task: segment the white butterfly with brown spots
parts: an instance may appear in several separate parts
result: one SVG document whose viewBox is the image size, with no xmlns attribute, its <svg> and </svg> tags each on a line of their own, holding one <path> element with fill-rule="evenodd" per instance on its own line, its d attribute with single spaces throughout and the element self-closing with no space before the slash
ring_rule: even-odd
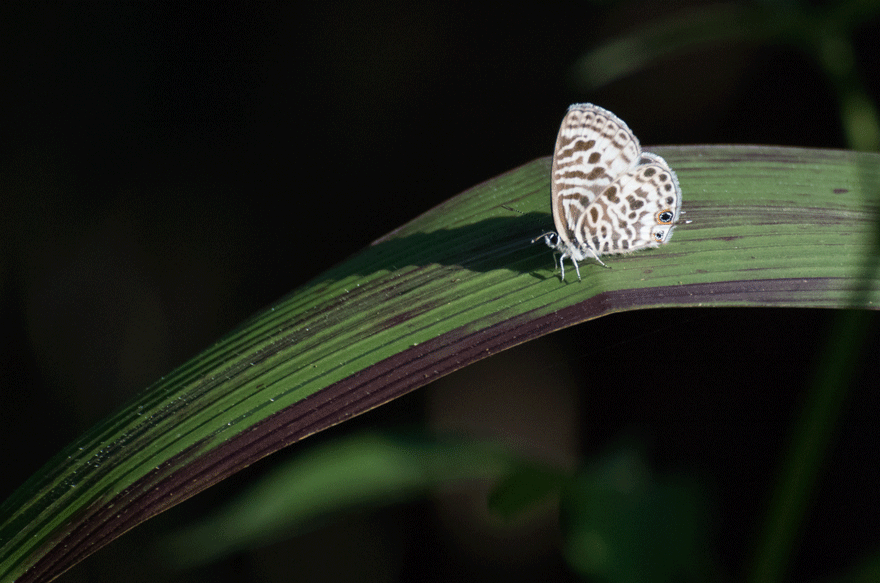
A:
<svg viewBox="0 0 880 583">
<path fill-rule="evenodd" d="M 669 241 L 674 227 L 681 213 L 682 194 L 676 175 L 663 158 L 655 154 L 642 152 L 639 142 L 627 125 L 611 112 L 595 105 L 586 103 L 571 105 L 561 124 L 554 152 L 551 181 L 551 203 L 556 232 L 541 234 L 547 245 L 560 255 L 561 280 L 564 281 L 564 258 L 571 258 L 580 281 L 578 262 L 590 257 L 607 267 L 598 257 L 605 254 L 619 254 L 656 247 Z"/>
</svg>

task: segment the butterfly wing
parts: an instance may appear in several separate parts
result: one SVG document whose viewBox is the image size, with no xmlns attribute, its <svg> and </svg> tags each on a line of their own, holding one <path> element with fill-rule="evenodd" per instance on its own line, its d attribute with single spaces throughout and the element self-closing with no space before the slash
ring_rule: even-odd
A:
<svg viewBox="0 0 880 583">
<path fill-rule="evenodd" d="M 551 181 L 551 199 L 554 221 L 563 249 L 572 247 L 585 211 L 617 177 L 632 169 L 643 156 L 638 141 L 626 124 L 611 112 L 592 104 L 574 104 L 569 109 L 560 127 L 554 152 Z"/>
<path fill-rule="evenodd" d="M 643 152 L 640 165 L 618 177 L 588 206 L 579 218 L 575 229 L 576 245 L 590 247 L 597 255 L 627 253 L 641 249 L 652 248 L 668 242 L 681 212 L 682 194 L 676 175 L 662 157 Z"/>
</svg>

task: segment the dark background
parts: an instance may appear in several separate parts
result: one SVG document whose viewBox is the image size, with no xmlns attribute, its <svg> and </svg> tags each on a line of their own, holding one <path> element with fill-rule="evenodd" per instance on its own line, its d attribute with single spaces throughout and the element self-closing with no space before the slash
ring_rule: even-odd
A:
<svg viewBox="0 0 880 583">
<path fill-rule="evenodd" d="M 684 3 L 577 3 L 563 9 L 506 3 L 490 9 L 464 3 L 324 3 L 310 8 L 281 3 L 28 2 L 0 7 L 4 86 L 0 119 L 0 365 L 0 425 L 6 469 L 0 477 L 0 498 L 4 498 L 54 453 L 163 374 L 186 361 L 243 319 L 404 222 L 464 189 L 552 151 L 558 125 L 569 103 L 588 100 L 608 108 L 627 121 L 644 144 L 746 143 L 845 148 L 834 95 L 813 62 L 791 47 L 730 42 L 671 57 L 599 90 L 584 94 L 571 80 L 571 65 L 587 50 L 635 26 L 681 9 Z M 744 516 L 758 514 L 783 441 L 835 314 L 802 310 L 678 310 L 610 317 L 555 335 L 550 346 L 585 377 L 612 382 L 622 354 L 646 361 L 639 338 L 662 336 L 666 355 L 659 370 L 683 379 L 693 392 L 661 402 L 603 402 L 604 420 L 586 430 L 595 445 L 629 424 L 642 428 L 657 464 L 706 465 L 721 493 L 742 496 L 722 504 L 722 536 L 752 538 L 756 525 Z M 874 464 L 877 452 L 864 444 L 877 437 L 876 379 L 862 375 L 847 422 L 870 433 L 852 462 Z M 880 93 L 879 23 L 875 18 L 857 31 L 858 65 L 876 103 Z M 696 445 L 686 446 L 676 414 L 689 421 L 719 414 L 711 440 L 729 434 L 714 465 Z M 825 536 L 811 542 L 833 558 L 822 564 L 806 550 L 801 575 L 835 570 L 858 557 L 828 548 L 836 530 L 825 523 Z M 427 388 L 368 415 L 361 425 L 420 416 Z M 678 381 L 657 382 L 657 365 L 649 359 L 624 385 L 671 389 Z M 831 520 L 855 539 L 877 537 L 869 522 L 852 536 L 861 509 Z M 845 490 L 876 499 L 876 472 L 847 480 Z M 100 553 L 64 581 L 107 578 Z M 734 573 L 747 551 L 741 546 L 722 555 Z M 587 357 L 577 348 L 598 337 L 609 346 Z M 876 328 L 863 362 L 880 361 Z M 743 461 L 744 451 L 763 453 L 759 460 Z M 725 402 L 699 402 L 714 393 Z M 842 497 L 827 503 L 840 510 Z"/>
</svg>

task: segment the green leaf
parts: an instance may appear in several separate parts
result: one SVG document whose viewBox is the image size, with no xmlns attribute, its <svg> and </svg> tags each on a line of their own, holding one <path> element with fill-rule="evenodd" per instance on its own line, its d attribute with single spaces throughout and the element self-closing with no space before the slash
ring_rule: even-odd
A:
<svg viewBox="0 0 880 583">
<path fill-rule="evenodd" d="M 564 480 L 568 477 L 561 471 L 545 466 L 534 464 L 520 464 L 516 469 L 508 474 L 490 493 L 488 500 L 489 507 L 494 513 L 507 520 L 513 520 L 560 490 Z"/>
<path fill-rule="evenodd" d="M 675 476 L 653 476 L 637 452 L 624 447 L 610 454 L 594 468 L 580 473 L 567 489 L 562 502 L 562 519 L 565 536 L 565 556 L 574 570 L 590 580 L 623 583 L 635 583 L 643 581 L 676 582 L 705 580 L 711 554 L 710 528 L 706 522 L 708 504 L 704 492 L 691 479 Z"/>
<path fill-rule="evenodd" d="M 211 516 L 175 533 L 162 543 L 160 549 L 167 558 L 167 563 L 179 567 L 208 562 L 235 551 L 264 544 L 295 533 L 300 533 L 321 521 L 341 512 L 387 505 L 422 496 L 436 486 L 458 480 L 496 479 L 524 463 L 517 455 L 496 445 L 458 438 L 436 438 L 415 434 L 408 436 L 370 432 L 358 434 L 324 444 L 276 468 Z"/>
<path fill-rule="evenodd" d="M 559 281 L 549 249 L 530 240 L 553 226 L 549 213 L 549 159 L 537 160 L 478 186 L 438 206 L 340 264 L 244 324 L 191 361 L 160 380 L 125 409 L 112 416 L 58 454 L 0 506 L 0 580 L 49 580 L 129 529 L 286 445 L 382 404 L 479 359 L 559 329 L 621 310 L 681 306 L 780 306 L 877 308 L 879 300 L 877 231 L 880 155 L 850 152 L 742 146 L 657 148 L 678 174 L 684 194 L 683 217 L 668 246 L 607 260 L 610 270 L 585 261 L 581 269 L 584 280 Z"/>
</svg>

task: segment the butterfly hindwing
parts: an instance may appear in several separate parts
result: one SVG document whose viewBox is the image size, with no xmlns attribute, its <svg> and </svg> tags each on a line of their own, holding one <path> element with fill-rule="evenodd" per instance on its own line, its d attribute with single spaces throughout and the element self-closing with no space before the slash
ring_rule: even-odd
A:
<svg viewBox="0 0 880 583">
<path fill-rule="evenodd" d="M 667 242 L 680 213 L 681 201 L 677 180 L 674 174 L 662 158 L 653 155 L 649 163 L 641 165 L 619 177 L 600 194 L 585 210 L 580 218 L 575 231 L 576 245 L 582 246 L 587 245 L 599 255 L 628 253 L 633 251 L 655 247 Z"/>
</svg>

